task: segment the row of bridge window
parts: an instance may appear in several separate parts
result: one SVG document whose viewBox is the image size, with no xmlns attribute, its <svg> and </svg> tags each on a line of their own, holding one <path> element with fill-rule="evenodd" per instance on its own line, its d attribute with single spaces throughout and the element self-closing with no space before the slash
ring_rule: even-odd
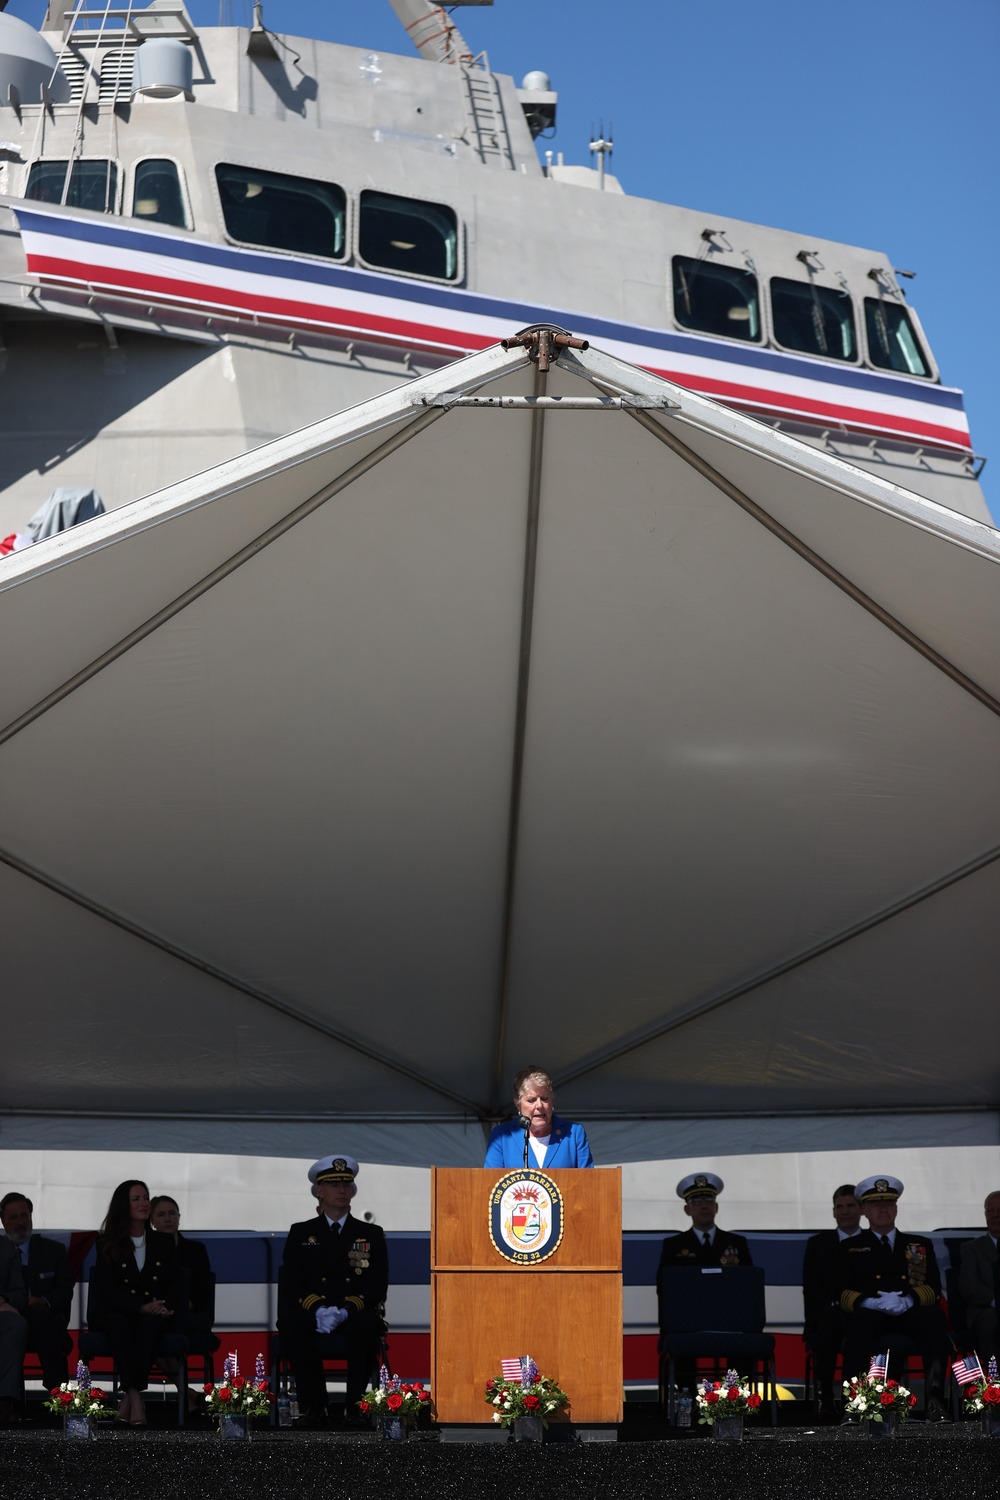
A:
<svg viewBox="0 0 1000 1500">
<path fill-rule="evenodd" d="M 222 162 L 214 170 L 226 234 L 239 243 L 343 262 L 350 255 L 347 193 L 337 184 Z M 447 282 L 459 279 L 459 227 L 455 211 L 444 205 L 363 189 L 357 203 L 357 258 L 375 268 Z M 748 269 L 677 255 L 671 262 L 674 318 L 682 328 L 752 343 L 764 343 L 762 296 L 758 276 Z M 848 290 L 776 276 L 769 283 L 772 340 L 783 349 L 856 364 L 861 356 L 854 302 Z M 31 166 L 26 195 L 30 199 L 109 213 L 118 212 L 118 165 L 111 160 L 77 159 L 70 169 L 67 160 L 41 160 Z M 931 367 L 905 305 L 879 297 L 864 298 L 864 325 L 868 358 L 875 367 L 914 376 L 931 377 Z M 132 217 L 180 228 L 192 227 L 180 170 L 171 159 L 140 160 L 133 170 Z"/>
</svg>

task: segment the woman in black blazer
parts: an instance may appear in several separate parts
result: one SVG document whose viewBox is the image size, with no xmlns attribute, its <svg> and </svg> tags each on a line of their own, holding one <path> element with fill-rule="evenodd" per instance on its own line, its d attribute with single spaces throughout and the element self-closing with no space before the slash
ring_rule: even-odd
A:
<svg viewBox="0 0 1000 1500">
<path fill-rule="evenodd" d="M 158 1232 L 149 1225 L 150 1199 L 145 1183 L 131 1179 L 116 1187 L 97 1241 L 97 1256 L 91 1275 L 88 1315 L 89 1327 L 107 1332 L 119 1380 L 125 1392 L 119 1411 L 119 1420 L 134 1425 L 147 1424 L 142 1392 L 147 1385 L 150 1367 L 173 1317 L 176 1292 L 176 1253 L 172 1237 Z"/>
<path fill-rule="evenodd" d="M 154 1229 L 172 1238 L 175 1246 L 178 1272 L 188 1272 L 187 1296 L 188 1300 L 188 1313 L 187 1326 L 194 1332 L 211 1334 L 214 1302 L 211 1265 L 206 1247 L 202 1242 L 188 1238 L 179 1232 L 180 1214 L 178 1203 L 168 1195 L 156 1195 L 151 1200 L 150 1222 Z"/>
</svg>

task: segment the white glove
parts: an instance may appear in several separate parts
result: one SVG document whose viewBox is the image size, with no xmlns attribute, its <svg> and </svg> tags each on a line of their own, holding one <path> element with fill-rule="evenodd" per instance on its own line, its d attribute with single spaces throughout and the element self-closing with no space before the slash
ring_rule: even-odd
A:
<svg viewBox="0 0 1000 1500">
<path fill-rule="evenodd" d="M 317 1331 L 325 1334 L 334 1332 L 348 1317 L 348 1310 L 334 1307 L 322 1307 L 316 1311 L 316 1321 Z"/>
<path fill-rule="evenodd" d="M 884 1299 L 880 1293 L 878 1296 L 862 1298 L 856 1306 L 866 1310 L 883 1311 L 887 1310 L 884 1304 Z"/>
</svg>

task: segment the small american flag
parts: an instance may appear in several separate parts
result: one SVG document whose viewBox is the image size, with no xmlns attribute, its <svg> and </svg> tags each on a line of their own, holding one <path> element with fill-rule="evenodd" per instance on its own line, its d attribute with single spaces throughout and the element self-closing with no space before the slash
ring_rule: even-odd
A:
<svg viewBox="0 0 1000 1500">
<path fill-rule="evenodd" d="M 887 1375 L 889 1355 L 888 1351 L 884 1354 L 880 1354 L 873 1356 L 868 1374 L 870 1379 L 885 1379 Z"/>
<path fill-rule="evenodd" d="M 501 1359 L 502 1379 L 510 1381 L 516 1381 L 520 1382 L 522 1371 L 522 1358 L 514 1359 Z"/>
<path fill-rule="evenodd" d="M 952 1368 L 955 1379 L 961 1386 L 984 1379 L 984 1375 L 977 1354 L 971 1354 L 953 1362 Z"/>
</svg>

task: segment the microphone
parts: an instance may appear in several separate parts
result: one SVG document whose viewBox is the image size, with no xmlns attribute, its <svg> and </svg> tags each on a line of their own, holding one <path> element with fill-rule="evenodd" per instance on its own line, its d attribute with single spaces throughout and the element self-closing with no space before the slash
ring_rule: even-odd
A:
<svg viewBox="0 0 1000 1500">
<path fill-rule="evenodd" d="M 531 1122 L 530 1118 L 520 1113 L 518 1119 L 518 1123 L 524 1134 L 524 1152 L 523 1165 L 528 1168 L 529 1136 Z"/>
</svg>

